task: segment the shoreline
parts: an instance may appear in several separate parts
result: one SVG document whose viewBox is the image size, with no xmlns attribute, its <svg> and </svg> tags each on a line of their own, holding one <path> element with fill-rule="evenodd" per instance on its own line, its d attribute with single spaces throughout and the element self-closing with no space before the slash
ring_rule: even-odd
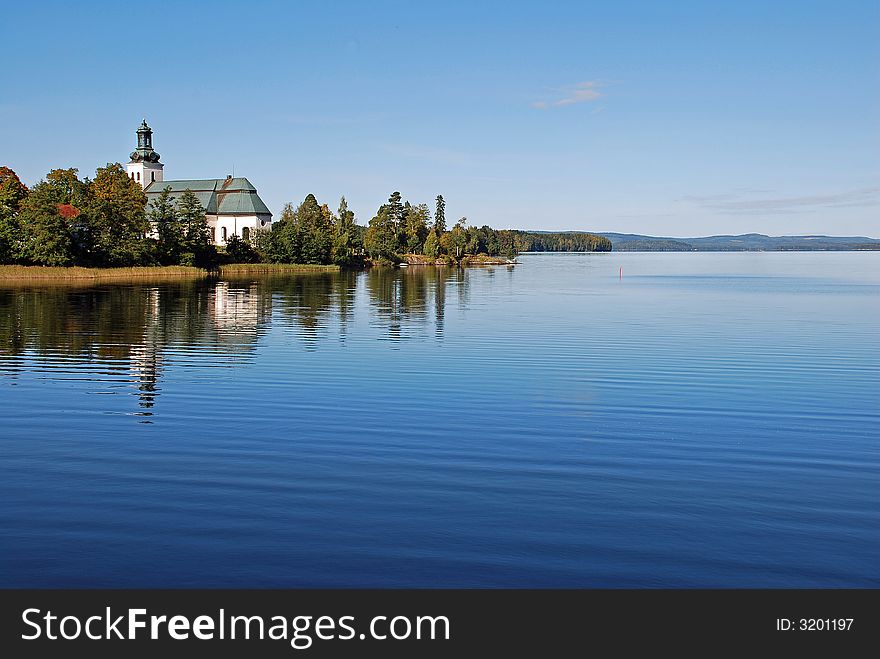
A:
<svg viewBox="0 0 880 659">
<path fill-rule="evenodd" d="M 288 274 L 322 272 L 338 272 L 340 267 L 333 265 L 293 264 L 228 264 L 214 270 L 185 266 L 154 266 L 91 268 L 78 266 L 36 266 L 0 265 L 0 284 L 43 283 L 80 283 L 124 281 L 156 281 L 179 280 L 254 274 Z"/>
</svg>

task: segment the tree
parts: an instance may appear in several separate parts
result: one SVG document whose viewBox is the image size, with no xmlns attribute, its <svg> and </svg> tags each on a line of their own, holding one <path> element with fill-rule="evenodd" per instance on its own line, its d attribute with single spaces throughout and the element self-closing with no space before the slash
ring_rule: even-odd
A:
<svg viewBox="0 0 880 659">
<path fill-rule="evenodd" d="M 396 262 L 399 261 L 398 250 L 397 232 L 391 210 L 388 205 L 382 205 L 375 217 L 371 219 L 364 240 L 365 248 L 372 258 Z"/>
<path fill-rule="evenodd" d="M 145 212 L 146 198 L 140 185 L 127 175 L 120 164 L 115 163 L 97 169 L 95 179 L 88 184 L 89 194 L 86 211 L 89 223 L 88 244 L 84 246 L 84 257 L 91 265 L 118 266 L 145 265 L 152 261 L 151 245 L 144 239 L 150 227 Z"/>
<path fill-rule="evenodd" d="M 358 259 L 358 253 L 361 246 L 360 233 L 356 226 L 354 212 L 349 209 L 345 198 L 343 195 L 338 208 L 332 252 L 332 262 L 342 266 L 353 265 Z"/>
<path fill-rule="evenodd" d="M 249 238 L 249 243 L 257 257 L 257 262 L 271 262 L 270 253 L 273 246 L 273 233 L 272 228 L 257 227 L 251 231 Z"/>
<path fill-rule="evenodd" d="M 428 223 L 430 219 L 430 210 L 426 204 L 420 204 L 416 206 L 410 206 L 407 208 L 404 228 L 404 232 L 406 241 L 406 247 L 409 253 L 422 253 L 424 243 L 428 234 Z"/>
<path fill-rule="evenodd" d="M 398 233 L 401 233 L 405 218 L 405 208 L 401 200 L 401 194 L 399 191 L 395 191 L 390 195 L 387 206 L 388 206 L 388 214 Z"/>
<path fill-rule="evenodd" d="M 259 261 L 258 255 L 251 245 L 249 241 L 242 238 L 235 234 L 226 239 L 226 254 L 228 263 L 254 263 Z"/>
<path fill-rule="evenodd" d="M 445 249 L 447 253 L 456 259 L 460 259 L 464 255 L 467 243 L 466 218 L 462 217 L 455 225 L 451 231 L 447 232 L 441 236 L 441 244 Z"/>
<path fill-rule="evenodd" d="M 466 235 L 465 240 L 466 244 L 465 248 L 465 252 L 471 254 L 486 253 L 486 249 L 485 242 L 479 229 L 475 227 L 470 227 L 466 229 Z"/>
<path fill-rule="evenodd" d="M 432 229 L 427 236 L 424 245 L 424 255 L 433 258 L 437 258 L 440 254 L 440 243 L 435 230 Z"/>
<path fill-rule="evenodd" d="M 170 187 L 166 187 L 157 199 L 151 203 L 148 218 L 157 236 L 157 255 L 160 262 L 165 265 L 180 263 L 180 255 L 184 252 L 184 233 L 182 225 L 177 215 L 177 210 L 170 194 Z"/>
<path fill-rule="evenodd" d="M 269 261 L 279 263 L 304 263 L 325 264 L 330 263 L 333 244 L 333 236 L 334 226 L 332 214 L 326 206 L 320 206 L 313 194 L 309 194 L 295 210 L 291 204 L 286 204 L 279 221 L 274 224 L 271 234 L 265 242 L 265 251 Z"/>
<path fill-rule="evenodd" d="M 445 201 L 442 195 L 438 195 L 436 198 L 436 208 L 434 220 L 434 230 L 438 237 L 441 237 L 446 232 L 445 209 L 446 206 Z"/>
<path fill-rule="evenodd" d="M 73 242 L 67 222 L 60 212 L 57 193 L 50 183 L 43 181 L 35 186 L 22 205 L 18 215 L 19 241 L 16 254 L 17 260 L 36 265 L 53 266 L 61 266 L 72 265 L 74 258 Z"/>
<path fill-rule="evenodd" d="M 297 234 L 294 227 L 295 212 L 291 203 L 286 203 L 278 221 L 274 223 L 266 241 L 266 256 L 269 261 L 275 263 L 294 263 L 299 261 L 300 248 Z"/>
<path fill-rule="evenodd" d="M 0 170 L 0 263 L 11 263 L 18 259 L 21 249 L 21 239 L 18 213 L 22 203 L 27 198 L 29 191 L 12 169 L 2 166 Z"/>
<path fill-rule="evenodd" d="M 211 268 L 215 266 L 217 261 L 217 254 L 215 246 L 209 241 L 209 232 L 205 209 L 195 193 L 188 189 L 176 201 L 176 214 L 179 219 L 182 237 L 180 263 L 184 265 L 194 265 L 198 267 Z"/>
<path fill-rule="evenodd" d="M 330 262 L 332 243 L 331 235 L 332 225 L 332 216 L 328 209 L 324 210 L 318 203 L 314 195 L 308 194 L 302 203 L 296 210 L 294 216 L 296 231 L 299 235 L 300 251 L 300 258 L 298 262 L 310 264 L 326 264 Z"/>
<path fill-rule="evenodd" d="M 29 192 L 27 186 L 23 184 L 15 172 L 11 169 L 5 166 L 0 166 L 0 217 L 6 213 L 14 213 L 18 211 L 22 202 L 25 200 Z"/>
<path fill-rule="evenodd" d="M 58 203 L 72 206 L 81 209 L 87 204 L 89 195 L 89 184 L 78 179 L 78 169 L 73 168 L 55 169 L 47 174 L 45 181 L 57 196 Z"/>
</svg>

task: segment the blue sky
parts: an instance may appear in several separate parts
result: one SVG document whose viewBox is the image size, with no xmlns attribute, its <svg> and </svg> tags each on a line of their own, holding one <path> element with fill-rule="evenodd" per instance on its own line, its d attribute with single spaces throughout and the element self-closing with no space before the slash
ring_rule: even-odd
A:
<svg viewBox="0 0 880 659">
<path fill-rule="evenodd" d="M 8 59 L 0 86 L 0 160 L 32 184 L 52 168 L 74 166 L 85 176 L 110 160 L 126 162 L 141 118 L 148 119 L 168 178 L 211 178 L 233 173 L 248 177 L 274 212 L 311 192 L 333 208 L 344 193 L 363 225 L 394 189 L 416 204 L 444 194 L 449 218 L 498 227 L 613 231 L 679 236 L 756 232 L 775 234 L 815 233 L 880 236 L 880 1 L 780 2 L 478 2 L 462 2 L 65 2 L 15 3 L 3 7 L 0 35 Z"/>
</svg>

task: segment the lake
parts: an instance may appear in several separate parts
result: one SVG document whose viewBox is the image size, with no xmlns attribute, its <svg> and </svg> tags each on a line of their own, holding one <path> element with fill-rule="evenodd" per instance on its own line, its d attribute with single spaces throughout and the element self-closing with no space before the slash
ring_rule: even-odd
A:
<svg viewBox="0 0 880 659">
<path fill-rule="evenodd" d="M 517 266 L 458 269 L 425 268 L 149 285 L 0 287 L 0 587 L 879 587 L 880 583 L 880 252 L 818 253 L 631 253 L 522 255 Z"/>
</svg>

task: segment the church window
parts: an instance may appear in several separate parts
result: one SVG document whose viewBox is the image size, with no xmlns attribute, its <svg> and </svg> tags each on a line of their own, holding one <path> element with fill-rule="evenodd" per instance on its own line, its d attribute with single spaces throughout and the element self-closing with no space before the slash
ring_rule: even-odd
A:
<svg viewBox="0 0 880 659">
<path fill-rule="evenodd" d="M 227 238 L 227 228 L 222 226 L 221 231 L 222 238 L 225 242 Z"/>
<path fill-rule="evenodd" d="M 151 182 L 154 182 L 155 180 L 155 172 L 151 172 Z"/>
<path fill-rule="evenodd" d="M 242 230 L 242 237 L 244 240 L 248 240 L 250 235 L 250 228 L 248 227 L 243 227 Z"/>
<path fill-rule="evenodd" d="M 210 227 L 210 231 L 211 241 L 212 243 L 216 243 L 216 231 L 215 227 Z"/>
<path fill-rule="evenodd" d="M 140 182 L 140 174 L 138 171 L 136 175 L 137 177 L 137 181 Z"/>
</svg>

